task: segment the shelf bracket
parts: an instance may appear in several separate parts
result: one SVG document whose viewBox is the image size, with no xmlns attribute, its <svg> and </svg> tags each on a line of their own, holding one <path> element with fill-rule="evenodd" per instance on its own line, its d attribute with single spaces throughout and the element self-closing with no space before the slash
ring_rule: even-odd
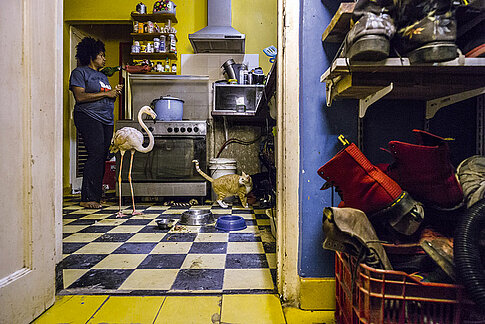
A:
<svg viewBox="0 0 485 324">
<path fill-rule="evenodd" d="M 393 90 L 393 83 L 391 82 L 388 86 L 383 88 L 372 94 L 363 99 L 359 99 L 359 118 L 363 118 L 369 106 L 376 102 L 382 98 Z"/>
<path fill-rule="evenodd" d="M 485 87 L 481 87 L 476 89 L 463 92 L 426 101 L 426 119 L 430 119 L 433 118 L 437 111 L 443 107 L 465 100 L 485 93 Z"/>
</svg>

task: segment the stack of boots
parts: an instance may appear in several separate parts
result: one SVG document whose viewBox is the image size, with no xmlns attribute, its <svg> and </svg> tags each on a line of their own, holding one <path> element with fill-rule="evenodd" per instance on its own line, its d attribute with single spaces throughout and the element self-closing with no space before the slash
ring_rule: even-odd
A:
<svg viewBox="0 0 485 324">
<path fill-rule="evenodd" d="M 458 56 L 457 47 L 455 43 L 457 34 L 457 28 L 455 19 L 452 10 L 452 0 L 395 0 L 399 3 L 396 6 L 396 34 L 393 41 L 394 47 L 400 56 L 407 56 L 411 63 L 448 61 L 454 59 Z"/>
<path fill-rule="evenodd" d="M 378 61 L 388 57 L 390 48 L 390 40 L 393 36 L 395 32 L 393 20 L 388 12 L 392 4 L 392 0 L 358 0 L 353 11 L 351 22 L 351 28 L 345 39 L 340 57 L 345 57 L 352 61 Z"/>
<path fill-rule="evenodd" d="M 468 208 L 470 207 L 478 201 L 485 198 L 485 157 L 476 155 L 471 157 L 470 157 L 461 162 L 457 168 L 457 175 L 460 183 L 463 189 L 464 194 L 466 203 Z"/>
<path fill-rule="evenodd" d="M 323 248 L 346 253 L 361 258 L 369 266 L 377 269 L 392 270 L 391 264 L 383 247 L 378 238 L 374 229 L 366 216 L 362 211 L 351 208 L 339 208 L 330 207 L 324 208 L 323 215 L 323 230 L 325 234 L 325 239 L 323 243 Z"/>
<path fill-rule="evenodd" d="M 318 174 L 330 184 L 336 187 L 346 207 L 358 209 L 366 213 L 381 239 L 388 234 L 398 233 L 408 237 L 416 232 L 424 218 L 422 205 L 410 197 L 398 184 L 370 162 L 353 143 L 346 146 L 329 161 L 318 169 Z"/>
<path fill-rule="evenodd" d="M 424 131 L 414 129 L 418 144 L 411 144 L 398 141 L 393 141 L 389 142 L 389 148 L 391 153 L 394 158 L 394 162 L 387 168 L 386 173 L 414 198 L 427 206 L 442 210 L 452 210 L 463 206 L 463 191 L 458 181 L 449 157 L 449 147 L 447 142 L 451 139 L 446 139 L 429 133 Z"/>
</svg>

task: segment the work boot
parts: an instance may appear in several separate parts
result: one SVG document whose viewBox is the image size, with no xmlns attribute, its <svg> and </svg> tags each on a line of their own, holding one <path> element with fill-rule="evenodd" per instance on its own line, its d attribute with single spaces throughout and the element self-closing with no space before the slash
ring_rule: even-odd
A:
<svg viewBox="0 0 485 324">
<path fill-rule="evenodd" d="M 452 140 L 440 137 L 424 131 L 414 129 L 418 144 L 411 144 L 398 141 L 389 141 L 389 147 L 390 151 L 395 161 L 389 166 L 385 172 L 415 199 L 431 207 L 445 210 L 458 208 L 463 206 L 463 191 L 458 181 L 449 157 L 449 149 L 448 142 Z"/>
<path fill-rule="evenodd" d="M 323 209 L 323 230 L 325 234 L 325 239 L 323 243 L 323 248 L 346 253 L 357 257 L 361 257 L 368 266 L 378 269 L 392 270 L 392 266 L 382 245 L 380 242 L 374 229 L 367 217 L 362 211 L 352 208 L 342 208 L 328 207 Z"/>
<path fill-rule="evenodd" d="M 464 55 L 471 58 L 485 57 L 485 4 L 484 0 L 472 0 L 470 1 L 462 1 L 462 4 L 457 7 L 455 11 L 455 15 L 457 22 L 457 38 L 456 43 L 459 47 Z"/>
<path fill-rule="evenodd" d="M 485 157 L 483 156 L 476 155 L 468 158 L 463 161 L 458 165 L 457 170 L 457 175 L 460 183 L 462 187 L 465 198 L 466 203 L 468 208 L 470 207 L 478 201 L 485 198 Z"/>
<path fill-rule="evenodd" d="M 394 47 L 400 56 L 407 56 L 411 63 L 448 61 L 454 59 L 458 56 L 457 47 L 455 43 L 457 34 L 456 20 L 453 15 L 452 8 L 452 0 L 400 0 L 398 5 L 396 5 L 396 34 L 393 41 Z"/>
<path fill-rule="evenodd" d="M 354 8 L 351 20 L 351 29 L 347 34 L 343 44 L 343 48 L 340 56 L 348 58 L 352 61 L 378 61 L 388 57 L 390 49 L 390 40 L 396 31 L 389 10 L 392 4 L 392 0 L 358 0 Z"/>
<path fill-rule="evenodd" d="M 318 174 L 332 185 L 336 186 L 346 207 L 359 209 L 365 213 L 375 228 L 380 238 L 388 232 L 395 232 L 405 235 L 412 235 L 417 231 L 424 217 L 422 205 L 414 200 L 407 192 L 403 191 L 399 185 L 382 171 L 373 165 L 354 144 L 344 139 L 346 143 L 344 148 L 329 161 L 318 169 Z"/>
</svg>

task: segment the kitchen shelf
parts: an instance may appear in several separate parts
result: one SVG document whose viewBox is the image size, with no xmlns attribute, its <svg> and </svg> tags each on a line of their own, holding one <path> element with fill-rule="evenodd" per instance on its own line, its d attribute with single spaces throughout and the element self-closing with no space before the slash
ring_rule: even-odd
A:
<svg viewBox="0 0 485 324">
<path fill-rule="evenodd" d="M 153 40 L 153 38 L 158 37 L 162 36 L 160 35 L 165 35 L 167 38 L 168 40 L 168 35 L 169 37 L 170 33 L 131 33 L 130 35 L 134 38 L 132 39 L 147 40 Z M 178 41 L 177 37 L 175 36 L 176 41 Z"/>
<path fill-rule="evenodd" d="M 350 62 L 345 58 L 337 58 L 319 80 L 326 83 L 326 91 L 327 105 L 330 106 L 333 100 L 351 98 L 360 100 L 360 106 L 359 117 L 363 117 L 368 106 L 385 95 L 388 99 L 414 99 L 427 101 L 426 119 L 432 118 L 438 109 L 454 102 L 485 93 L 485 58 L 468 58 L 460 57 L 454 60 L 440 63 L 416 64 L 410 64 L 408 58 L 389 58 L 385 60 L 376 62 Z"/>
<path fill-rule="evenodd" d="M 355 2 L 344 2 L 340 4 L 340 5 L 336 13 L 322 35 L 322 42 L 324 41 L 334 43 L 342 42 L 350 28 L 350 20 L 355 6 Z"/>
<path fill-rule="evenodd" d="M 142 22 L 152 21 L 153 22 L 165 22 L 169 19 L 172 23 L 176 23 L 178 22 L 176 17 L 174 13 L 158 13 L 146 14 L 142 14 L 135 12 L 131 12 L 131 16 L 135 21 Z"/>
<path fill-rule="evenodd" d="M 172 60 L 176 60 L 177 59 L 177 55 L 174 53 L 130 53 L 130 54 L 133 58 L 134 59 L 163 59 L 168 58 Z"/>
</svg>

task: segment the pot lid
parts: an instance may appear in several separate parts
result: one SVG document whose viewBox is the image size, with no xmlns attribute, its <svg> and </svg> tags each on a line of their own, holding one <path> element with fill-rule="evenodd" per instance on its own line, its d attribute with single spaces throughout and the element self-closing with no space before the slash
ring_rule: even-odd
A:
<svg viewBox="0 0 485 324">
<path fill-rule="evenodd" d="M 161 96 L 160 99 L 163 100 L 177 100 L 183 102 L 185 101 L 179 98 L 173 97 L 172 97 L 168 95 L 169 96 Z"/>
</svg>

